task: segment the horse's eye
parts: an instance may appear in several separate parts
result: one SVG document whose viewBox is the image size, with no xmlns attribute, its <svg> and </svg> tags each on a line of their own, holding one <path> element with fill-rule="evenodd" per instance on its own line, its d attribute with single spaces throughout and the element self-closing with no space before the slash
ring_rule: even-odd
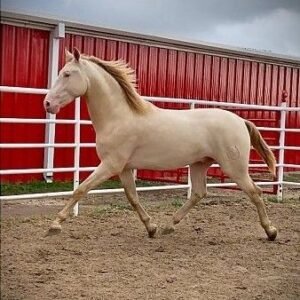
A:
<svg viewBox="0 0 300 300">
<path fill-rule="evenodd" d="M 64 75 L 62 76 L 66 77 L 70 77 L 70 73 L 68 72 L 66 72 L 62 74 Z"/>
</svg>

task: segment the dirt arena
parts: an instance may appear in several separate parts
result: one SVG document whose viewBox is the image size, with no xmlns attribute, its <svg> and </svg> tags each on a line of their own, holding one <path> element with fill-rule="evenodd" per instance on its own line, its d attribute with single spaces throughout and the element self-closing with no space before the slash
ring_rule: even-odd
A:
<svg viewBox="0 0 300 300">
<path fill-rule="evenodd" d="M 267 202 L 267 207 L 270 218 L 279 230 L 278 239 L 274 242 L 267 241 L 264 233 L 259 224 L 255 208 L 241 192 L 212 190 L 209 197 L 195 208 L 191 212 L 177 227 L 175 233 L 168 235 L 159 234 L 153 239 L 149 239 L 135 212 L 129 209 L 124 195 L 113 195 L 90 197 L 86 203 L 80 207 L 80 216 L 69 220 L 64 224 L 63 231 L 59 236 L 44 237 L 47 228 L 64 201 L 57 199 L 2 203 L 1 218 L 1 300 L 36 299 L 40 300 L 65 299 L 193 299 L 234 299 L 238 300 L 259 299 L 300 299 L 300 209 L 299 194 L 295 192 L 281 204 Z M 142 201 L 156 223 L 161 227 L 166 224 L 185 197 L 185 193 L 181 191 L 170 192 L 149 192 L 141 193 Z"/>
</svg>

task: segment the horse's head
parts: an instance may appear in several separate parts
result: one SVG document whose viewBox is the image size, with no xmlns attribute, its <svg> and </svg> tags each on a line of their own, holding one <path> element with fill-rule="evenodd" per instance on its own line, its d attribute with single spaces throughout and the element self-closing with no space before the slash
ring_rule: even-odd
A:
<svg viewBox="0 0 300 300">
<path fill-rule="evenodd" d="M 80 57 L 80 52 L 75 47 L 72 54 L 67 50 L 65 51 L 66 59 L 66 63 L 59 73 L 59 75 L 54 84 L 47 94 L 44 100 L 44 107 L 46 111 L 50 113 L 55 114 L 59 112 L 61 108 L 65 106 L 71 102 L 77 97 L 84 95 L 86 93 L 88 85 L 88 81 L 83 70 L 83 63 Z"/>
</svg>

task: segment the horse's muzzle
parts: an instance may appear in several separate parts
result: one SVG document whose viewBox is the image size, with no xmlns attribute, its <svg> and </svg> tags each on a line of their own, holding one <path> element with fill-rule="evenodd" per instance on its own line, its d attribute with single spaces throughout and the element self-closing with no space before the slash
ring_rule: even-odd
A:
<svg viewBox="0 0 300 300">
<path fill-rule="evenodd" d="M 51 102 L 49 100 L 45 99 L 44 102 L 44 107 L 45 111 L 52 114 L 56 114 L 58 113 L 60 109 L 59 105 L 51 105 Z"/>
</svg>

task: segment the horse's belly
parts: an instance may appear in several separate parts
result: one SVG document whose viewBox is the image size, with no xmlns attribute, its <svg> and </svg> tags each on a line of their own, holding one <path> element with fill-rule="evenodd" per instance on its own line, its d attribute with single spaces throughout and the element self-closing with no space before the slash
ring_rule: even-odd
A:
<svg viewBox="0 0 300 300">
<path fill-rule="evenodd" d="M 132 156 L 128 162 L 127 167 L 134 169 L 146 169 L 159 170 L 174 169 L 186 166 L 200 160 L 207 155 L 202 154 L 200 149 L 190 148 L 186 147 L 186 148 L 181 147 L 180 149 L 171 149 L 173 148 L 165 149 L 153 150 L 147 149 L 140 149 L 136 151 Z"/>
</svg>

